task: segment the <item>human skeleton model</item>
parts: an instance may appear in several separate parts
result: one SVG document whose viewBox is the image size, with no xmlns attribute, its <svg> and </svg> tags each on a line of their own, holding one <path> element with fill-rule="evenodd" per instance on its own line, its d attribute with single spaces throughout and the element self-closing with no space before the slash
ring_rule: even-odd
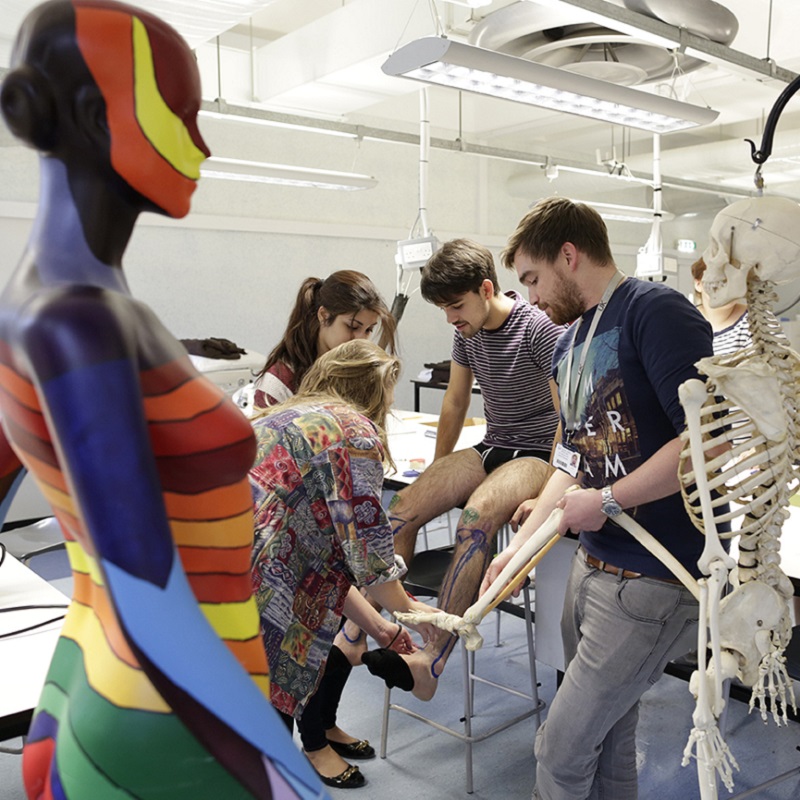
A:
<svg viewBox="0 0 800 800">
<path fill-rule="evenodd" d="M 764 720 L 770 707 L 776 723 L 786 722 L 787 705 L 794 705 L 793 685 L 786 671 L 784 651 L 791 637 L 789 602 L 794 588 L 780 567 L 780 535 L 790 497 L 798 478 L 798 388 L 800 357 L 790 348 L 770 310 L 774 285 L 796 277 L 800 262 L 800 206 L 788 199 L 761 197 L 736 202 L 719 213 L 711 227 L 703 284 L 712 308 L 747 297 L 752 344 L 733 354 L 703 359 L 696 365 L 709 381 L 688 381 L 680 387 L 680 399 L 686 413 L 688 446 L 682 453 L 681 473 L 682 491 L 687 511 L 707 540 L 698 566 L 706 578 L 700 580 L 700 616 L 697 671 L 689 684 L 697 700 L 693 728 L 684 755 L 684 764 L 696 756 L 702 800 L 716 797 L 716 772 L 731 791 L 733 769 L 737 764 L 718 731 L 717 721 L 723 709 L 722 681 L 735 677 L 752 688 L 751 708 L 758 703 Z M 732 574 L 732 592 L 721 598 L 734 563 L 719 541 L 740 534 L 738 569 Z M 742 523 L 734 533 L 719 534 L 718 525 L 734 520 Z M 706 665 L 707 635 L 710 639 L 711 658 Z"/>
<path fill-rule="evenodd" d="M 711 243 L 705 254 L 704 288 L 713 307 L 747 297 L 752 344 L 738 353 L 702 359 L 697 366 L 709 381 L 689 380 L 678 391 L 687 418 L 686 444 L 681 457 L 682 492 L 689 514 L 707 541 L 698 566 L 705 577 L 696 581 L 665 548 L 626 513 L 614 519 L 667 566 L 699 601 L 698 667 L 689 686 L 697 700 L 693 728 L 683 757 L 685 766 L 693 755 L 697 759 L 701 800 L 716 799 L 716 773 L 732 791 L 732 771 L 737 765 L 718 731 L 717 721 L 723 709 L 722 682 L 735 676 L 752 689 L 751 707 L 757 702 L 766 720 L 768 703 L 778 724 L 785 721 L 787 705 L 794 705 L 794 696 L 783 653 L 792 634 L 788 603 L 794 589 L 780 568 L 779 539 L 790 497 L 799 477 L 798 384 L 800 380 L 800 356 L 790 349 L 769 306 L 774 300 L 773 285 L 795 278 L 800 265 L 800 206 L 788 199 L 763 197 L 736 202 L 719 213 L 711 229 Z M 557 539 L 561 510 L 557 508 L 516 554 L 478 602 L 460 617 L 444 613 L 425 615 L 433 623 L 462 637 L 468 650 L 479 649 L 483 642 L 476 625 L 522 581 Z M 739 564 L 733 575 L 734 589 L 722 600 L 722 593 L 735 564 L 719 540 L 741 534 Z M 717 525 L 742 518 L 737 532 L 718 534 Z M 416 616 L 403 615 L 403 621 L 420 622 Z M 728 501 L 736 504 L 735 511 L 725 511 Z M 709 640 L 712 656 L 706 664 L 706 651 Z M 702 464 L 704 469 L 694 472 L 690 464 Z"/>
</svg>

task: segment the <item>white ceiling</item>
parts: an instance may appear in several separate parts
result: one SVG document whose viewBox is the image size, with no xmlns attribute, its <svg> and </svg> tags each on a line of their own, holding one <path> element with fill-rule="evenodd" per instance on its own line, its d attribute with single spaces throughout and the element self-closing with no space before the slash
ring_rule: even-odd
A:
<svg viewBox="0 0 800 800">
<path fill-rule="evenodd" d="M 468 1 L 430 0 L 250 0 L 261 9 L 228 29 L 188 34 L 198 54 L 206 97 L 302 116 L 409 134 L 419 132 L 420 83 L 383 75 L 379 66 L 394 49 L 410 40 L 443 29 L 448 36 L 466 41 L 482 30 L 481 44 L 495 45 L 506 38 L 520 39 L 512 46 L 542 48 L 542 29 L 592 22 L 587 13 L 566 0 L 496 0 L 479 9 L 466 8 Z M 661 67 L 661 79 L 638 87 L 645 91 L 672 92 L 680 99 L 717 109 L 721 114 L 713 126 L 661 137 L 661 167 L 666 183 L 684 183 L 693 189 L 716 186 L 720 194 L 752 190 L 754 168 L 744 136 L 760 142 L 764 119 L 786 83 L 724 63 L 709 64 L 671 79 L 672 56 L 663 49 L 631 45 L 624 51 L 617 48 L 620 74 L 643 74 L 641 54 Z M 512 153 L 548 157 L 553 165 L 584 166 L 604 171 L 652 173 L 652 136 L 597 122 L 434 86 L 429 90 L 431 133 L 436 138 Z M 800 72 L 800 2 L 793 0 L 617 0 L 582 0 L 606 11 L 625 6 L 634 11 L 674 15 L 669 24 L 690 20 L 702 30 L 717 23 L 716 5 L 722 6 L 738 19 L 738 31 L 729 48 L 792 72 Z M 772 156 L 764 168 L 768 190 L 800 199 L 800 94 L 787 105 L 779 123 Z M 7 66 L 12 37 L 31 0 L 0 0 L 0 65 Z M 684 210 L 703 203 L 706 192 L 669 190 L 672 204 Z M 548 45 L 547 59 L 574 60 L 574 51 Z M 167 17 L 165 1 L 142 2 Z M 596 76 L 610 64 L 595 62 L 585 69 Z M 200 14 L 206 2 L 193 0 L 190 6 Z M 181 26 L 180 14 L 171 20 Z"/>
</svg>

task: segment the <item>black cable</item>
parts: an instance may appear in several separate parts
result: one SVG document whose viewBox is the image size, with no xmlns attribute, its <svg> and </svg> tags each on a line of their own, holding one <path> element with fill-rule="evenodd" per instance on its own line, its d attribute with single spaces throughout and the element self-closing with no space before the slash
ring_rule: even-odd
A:
<svg viewBox="0 0 800 800">
<path fill-rule="evenodd" d="M 0 607 L 0 613 L 19 611 L 26 611 L 44 609 L 66 609 L 70 606 L 67 604 L 33 604 L 31 605 Z"/>
<path fill-rule="evenodd" d="M 13 637 L 43 627 L 52 623 L 60 621 L 64 619 L 66 615 L 62 615 L 30 626 L 6 633 L 0 634 L 0 639 L 4 639 Z"/>
<path fill-rule="evenodd" d="M 748 138 L 743 140 L 749 143 L 751 148 L 751 158 L 757 165 L 763 165 L 771 155 L 774 135 L 779 118 L 786 105 L 794 94 L 800 89 L 800 75 L 784 88 L 769 113 L 762 136 L 761 148 L 757 150 L 754 142 Z"/>
<path fill-rule="evenodd" d="M 44 609 L 67 609 L 69 604 L 34 604 L 28 605 L 0 607 L 0 613 L 20 611 L 28 611 Z M 66 614 L 31 625 L 27 627 L 0 634 L 0 639 L 10 638 L 45 626 L 64 619 Z M 3 563 L 6 555 L 6 546 L 0 541 L 0 567 Z"/>
<path fill-rule="evenodd" d="M 395 320 L 399 323 L 408 302 L 409 298 L 408 296 L 402 293 L 397 293 L 394 298 L 391 309 L 391 313 Z"/>
<path fill-rule="evenodd" d="M 4 639 L 9 638 L 29 632 L 64 619 L 66 615 L 60 615 L 60 616 L 36 623 L 27 627 L 0 634 L 0 639 Z M 33 605 L 12 606 L 0 608 L 0 613 L 19 611 L 27 611 L 43 609 L 68 609 L 68 604 L 35 604 Z"/>
</svg>

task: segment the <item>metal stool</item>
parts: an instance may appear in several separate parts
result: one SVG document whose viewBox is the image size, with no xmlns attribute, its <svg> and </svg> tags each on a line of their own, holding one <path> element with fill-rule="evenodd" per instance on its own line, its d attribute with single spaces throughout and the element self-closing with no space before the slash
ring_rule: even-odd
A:
<svg viewBox="0 0 800 800">
<path fill-rule="evenodd" d="M 461 643 L 464 692 L 464 708 L 463 729 L 451 728 L 401 705 L 391 702 L 391 690 L 387 688 L 385 692 L 382 720 L 380 756 L 386 758 L 389 720 L 389 712 L 393 710 L 401 712 L 465 743 L 466 771 L 466 791 L 471 794 L 473 790 L 473 745 L 490 737 L 526 719 L 535 716 L 537 727 L 540 723 L 540 714 L 545 705 L 538 695 L 531 604 L 530 585 L 527 581 L 522 591 L 523 603 L 518 605 L 507 602 L 499 604 L 498 610 L 524 618 L 531 687 L 530 695 L 475 674 L 475 652 L 469 652 Z M 473 730 L 475 684 L 487 685 L 516 696 L 528 702 L 528 706 L 522 711 L 483 731 Z M 404 583 L 410 593 L 423 596 L 437 596 L 452 553 L 452 548 L 424 551 L 416 555 Z"/>
</svg>

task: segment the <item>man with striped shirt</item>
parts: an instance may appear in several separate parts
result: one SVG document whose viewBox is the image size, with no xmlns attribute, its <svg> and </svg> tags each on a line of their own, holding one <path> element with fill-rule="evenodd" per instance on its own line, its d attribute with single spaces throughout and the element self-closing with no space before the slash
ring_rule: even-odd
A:
<svg viewBox="0 0 800 800">
<path fill-rule="evenodd" d="M 450 378 L 441 409 L 434 461 L 412 485 L 393 497 L 389 513 L 395 534 L 395 550 L 410 563 L 419 527 L 457 506 L 464 506 L 457 528 L 455 552 L 440 592 L 439 607 L 450 613 L 462 614 L 476 598 L 481 579 L 492 556 L 494 538 L 499 528 L 511 519 L 522 502 L 536 497 L 551 473 L 550 454 L 558 421 L 551 378 L 552 358 L 556 342 L 565 330 L 515 292 L 501 293 L 491 252 L 476 242 L 460 239 L 445 243 L 423 268 L 421 283 L 423 297 L 443 310 L 449 323 L 455 327 Z M 421 699 L 430 699 L 456 638 L 444 631 L 438 638 L 405 659 L 413 681 L 413 693 Z M 488 431 L 483 441 L 474 447 L 453 452 L 467 413 L 474 378 L 481 388 Z"/>
</svg>

